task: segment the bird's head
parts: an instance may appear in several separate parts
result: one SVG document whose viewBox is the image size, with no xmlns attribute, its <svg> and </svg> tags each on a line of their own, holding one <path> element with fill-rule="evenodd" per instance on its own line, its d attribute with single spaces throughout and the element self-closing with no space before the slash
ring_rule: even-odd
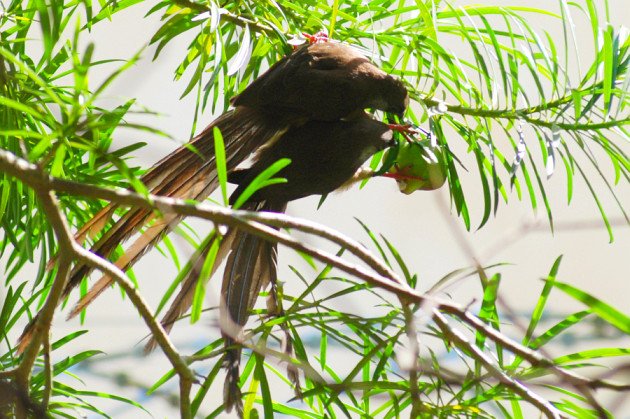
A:
<svg viewBox="0 0 630 419">
<path fill-rule="evenodd" d="M 397 116 L 402 120 L 407 108 L 409 104 L 409 93 L 401 80 L 392 76 L 388 75 L 384 80 L 382 87 L 381 96 L 382 104 L 380 108 L 381 109 L 386 112 L 391 113 Z"/>
</svg>

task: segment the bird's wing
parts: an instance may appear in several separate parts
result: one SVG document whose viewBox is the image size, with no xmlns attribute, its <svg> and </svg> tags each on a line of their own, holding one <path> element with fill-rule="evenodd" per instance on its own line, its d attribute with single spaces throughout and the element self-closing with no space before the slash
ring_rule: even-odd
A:
<svg viewBox="0 0 630 419">
<path fill-rule="evenodd" d="M 276 63 L 247 87 L 242 93 L 232 99 L 234 106 L 250 106 L 262 109 L 269 109 L 298 113 L 315 120 L 340 120 L 358 108 L 363 109 L 368 97 L 374 93 L 365 86 L 363 75 L 372 72 L 371 78 L 383 77 L 385 74 L 362 54 L 346 44 L 329 42 L 305 46 Z"/>
<path fill-rule="evenodd" d="M 214 154 L 213 127 L 218 126 L 224 136 L 228 169 L 234 168 L 248 157 L 259 146 L 275 133 L 276 127 L 260 122 L 254 113 L 239 109 L 240 113 L 232 111 L 220 118 L 192 141 L 191 147 L 183 146 L 156 164 L 142 180 L 157 185 L 151 189 L 151 194 L 182 199 L 192 199 L 200 201 L 206 198 L 219 186 Z M 145 225 L 152 223 L 126 251 L 116 263 L 123 271 L 129 268 L 149 250 L 153 247 L 181 220 L 181 216 L 169 215 L 158 216 L 152 211 L 144 209 L 134 209 L 123 215 L 92 247 L 92 251 L 107 258 L 119 244 L 123 242 Z M 111 278 L 105 277 L 98 281 L 99 287 L 88 293 L 72 312 L 72 317 L 83 309 L 111 283 Z M 85 277 L 90 273 L 92 267 L 85 265 L 77 265 L 72 271 L 66 291 L 66 295 Z"/>
</svg>

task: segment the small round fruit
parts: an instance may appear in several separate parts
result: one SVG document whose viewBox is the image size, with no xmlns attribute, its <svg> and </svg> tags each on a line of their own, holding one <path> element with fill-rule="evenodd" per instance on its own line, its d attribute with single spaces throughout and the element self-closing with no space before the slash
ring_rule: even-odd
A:
<svg viewBox="0 0 630 419">
<path fill-rule="evenodd" d="M 400 191 L 406 194 L 410 194 L 418 190 L 434 190 L 439 188 L 446 182 L 446 165 L 442 149 L 438 146 L 434 147 L 428 144 L 414 143 L 405 142 L 400 145 L 395 163 L 392 167 L 389 172 L 395 175 Z"/>
</svg>

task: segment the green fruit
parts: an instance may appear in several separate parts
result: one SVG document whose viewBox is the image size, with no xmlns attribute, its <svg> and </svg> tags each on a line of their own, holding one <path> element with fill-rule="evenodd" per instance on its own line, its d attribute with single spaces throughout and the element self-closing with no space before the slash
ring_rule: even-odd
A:
<svg viewBox="0 0 630 419">
<path fill-rule="evenodd" d="M 389 172 L 397 181 L 400 191 L 406 194 L 410 194 L 418 190 L 434 190 L 439 188 L 446 182 L 446 165 L 443 152 L 440 146 L 433 147 L 429 144 L 425 144 L 404 142 L 399 147 L 396 161 Z"/>
</svg>

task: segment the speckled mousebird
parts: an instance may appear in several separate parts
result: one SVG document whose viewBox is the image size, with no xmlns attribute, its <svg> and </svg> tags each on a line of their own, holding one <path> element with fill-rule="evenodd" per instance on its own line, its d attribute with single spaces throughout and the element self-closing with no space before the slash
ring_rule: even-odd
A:
<svg viewBox="0 0 630 419">
<path fill-rule="evenodd" d="M 403 116 L 409 101 L 407 90 L 399 79 L 384 72 L 355 48 L 339 42 L 325 42 L 305 45 L 277 62 L 239 94 L 231 99 L 232 109 L 222 114 L 188 144 L 180 147 L 154 165 L 140 178 L 152 194 L 183 199 L 204 200 L 218 187 L 218 181 L 214 150 L 213 128 L 218 127 L 224 139 L 227 169 L 232 172 L 232 179 L 241 185 L 275 154 L 283 154 L 278 147 L 285 146 L 289 154 L 301 150 L 294 145 L 300 144 L 311 152 L 335 150 L 341 166 L 354 169 L 366 159 L 356 157 L 354 146 L 370 148 L 374 140 L 382 146 L 379 130 L 386 126 L 367 117 L 364 112 L 367 107 Z M 115 263 L 123 270 L 128 269 L 180 221 L 182 217 L 172 214 L 159 215 L 144 209 L 131 209 L 123 215 L 96 240 L 91 251 L 107 259 L 116 247 L 142 228 L 148 226 L 136 240 Z M 296 177 L 291 173 L 306 162 L 293 155 L 293 162 L 284 172 L 290 181 L 289 189 L 270 188 L 266 191 L 262 190 L 247 203 L 247 209 L 283 211 L 287 202 L 298 197 L 332 191 L 352 173 L 333 179 L 322 175 L 325 167 L 315 165 Z M 95 236 L 105 228 L 116 208 L 113 204 L 105 207 L 75 234 L 78 241 Z M 78 313 L 111 284 L 111 279 L 105 276 L 96 283 L 71 313 Z M 72 270 L 64 293 L 66 297 L 93 269 L 79 263 Z M 237 167 L 261 147 L 268 152 L 259 154 L 256 163 L 247 171 L 236 171 Z M 35 318 L 21 336 L 20 349 L 28 343 Z M 268 199 L 268 193 L 290 193 L 281 199 Z M 368 136 L 364 138 L 358 133 L 368 128 Z M 255 294 L 251 289 L 247 301 Z"/>
</svg>

